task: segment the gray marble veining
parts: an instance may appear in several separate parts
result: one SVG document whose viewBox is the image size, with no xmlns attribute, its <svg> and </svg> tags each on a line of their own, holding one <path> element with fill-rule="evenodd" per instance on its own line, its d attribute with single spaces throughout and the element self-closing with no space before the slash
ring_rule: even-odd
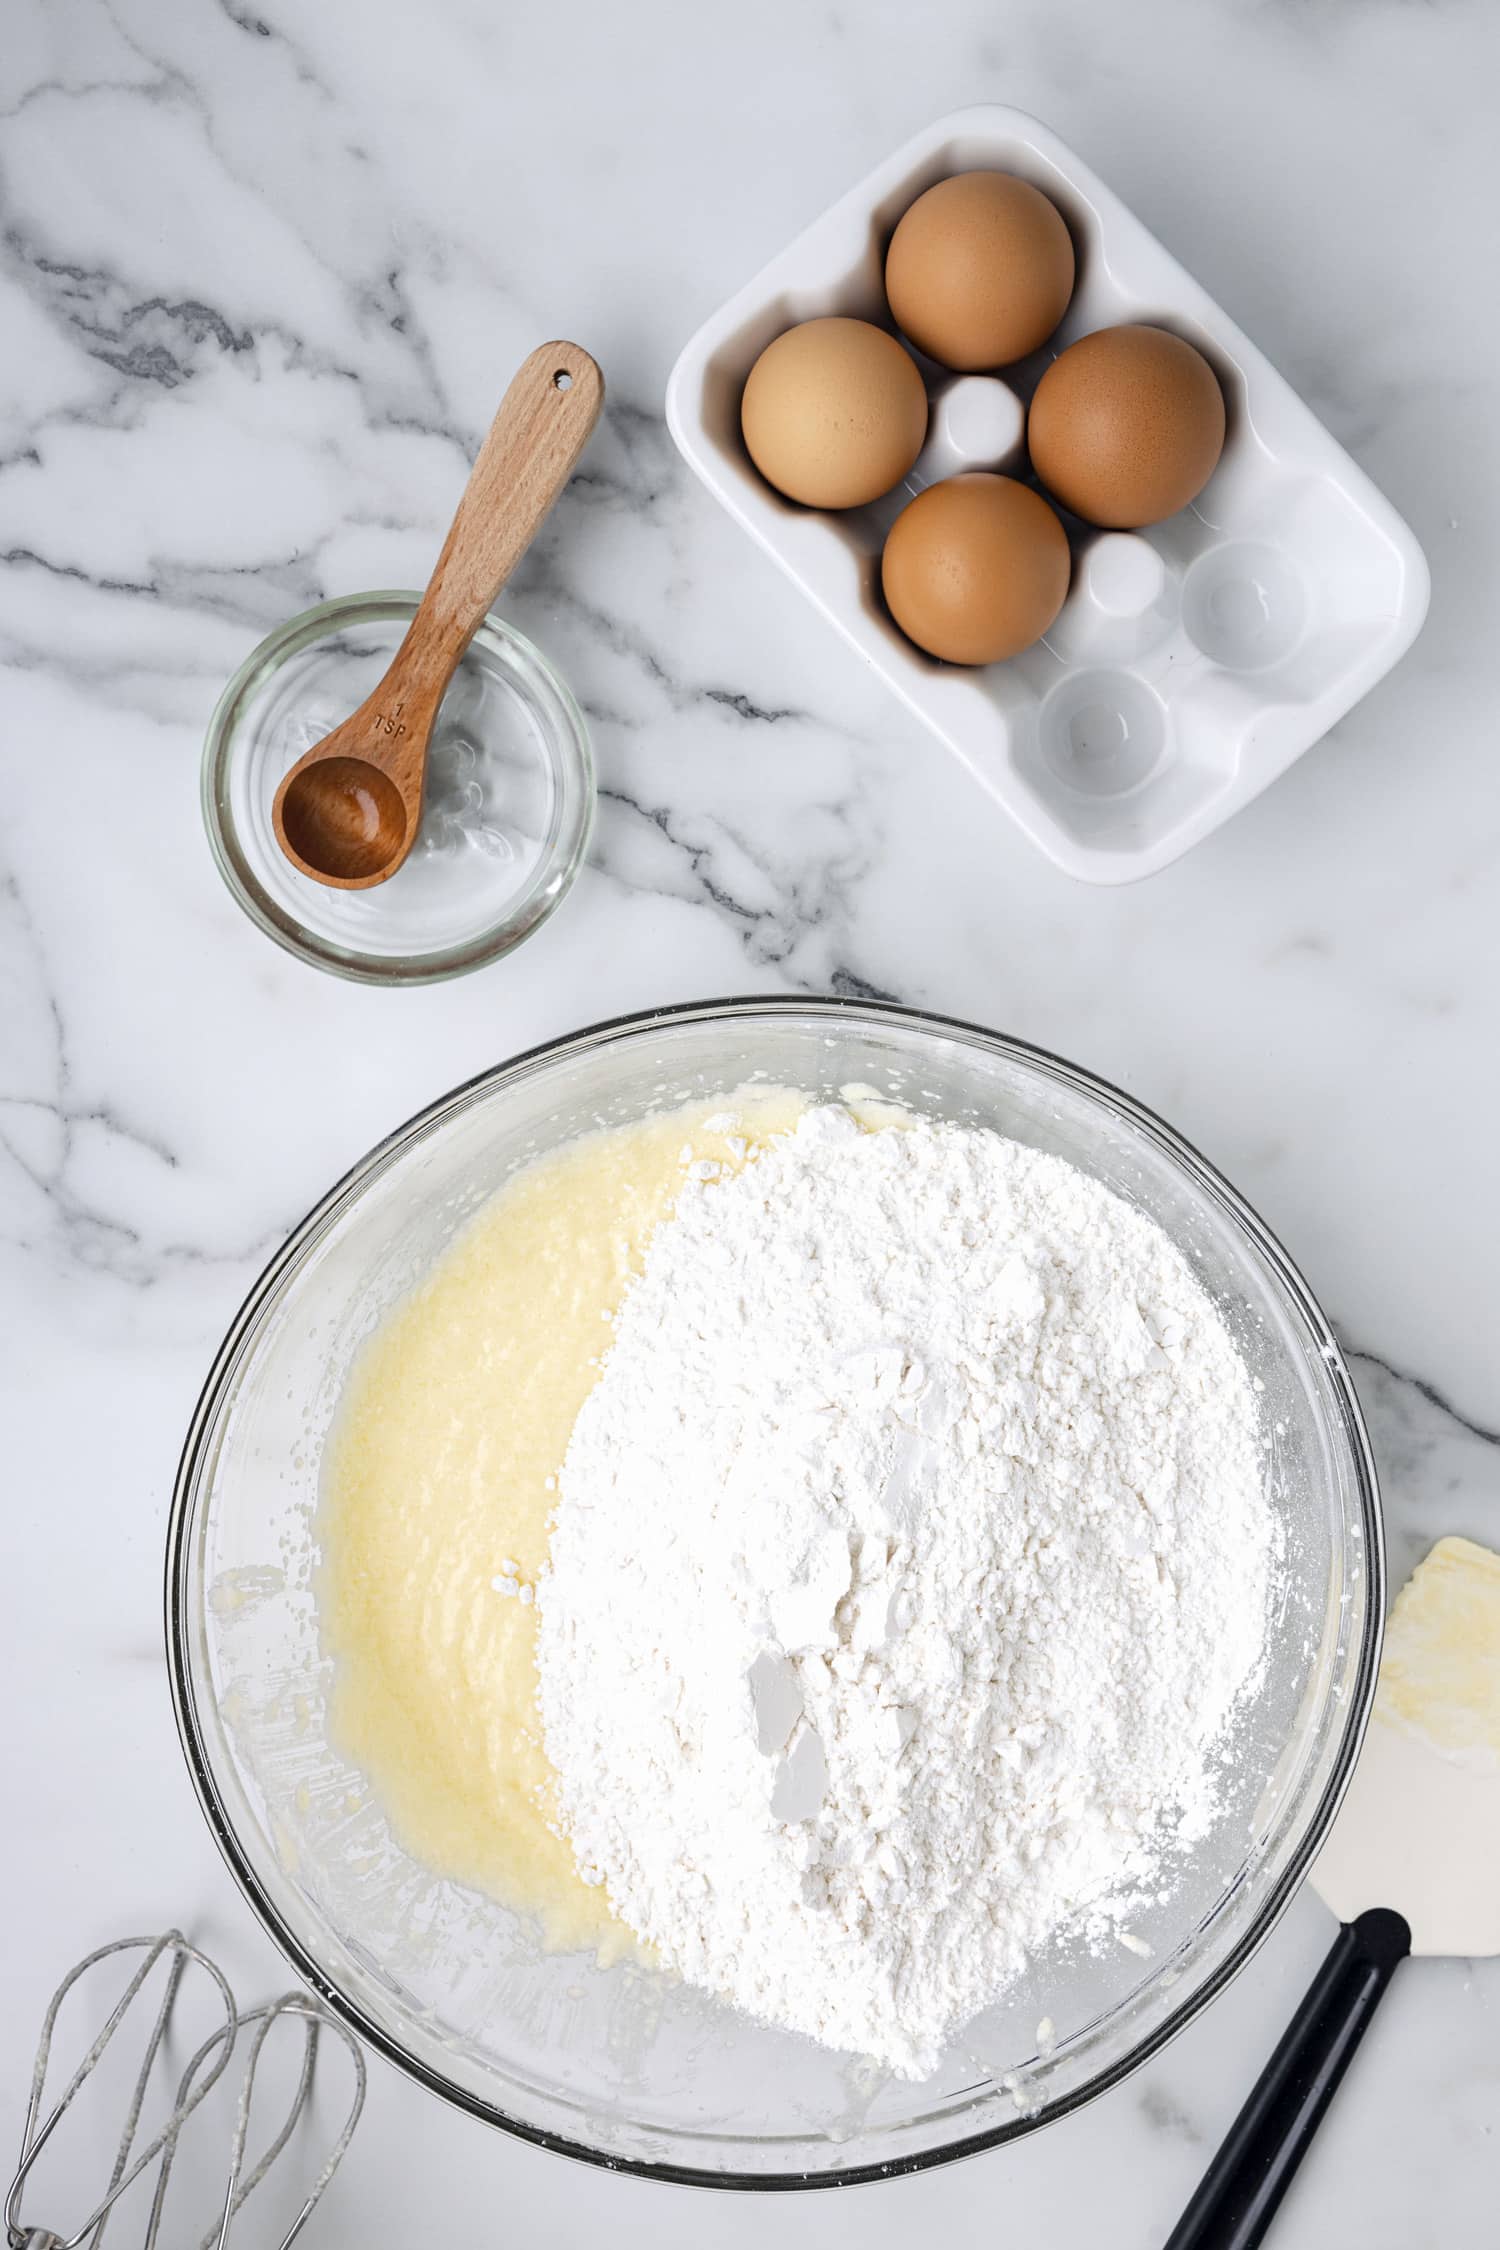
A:
<svg viewBox="0 0 1500 2250">
<path fill-rule="evenodd" d="M 660 1001 L 751 989 L 878 993 L 993 1023 L 1077 1058 L 1169 1115 L 1250 1197 L 1300 1261 L 1352 1351 L 1387 1490 L 1394 1578 L 1443 1530 L 1500 1538 L 1495 1119 L 1500 1103 L 1500 792 L 1495 787 L 1491 624 L 1500 503 L 1492 243 L 1497 16 L 1481 5 L 1197 0 L 953 3 L 937 19 L 886 0 L 821 14 L 772 0 L 748 18 L 672 0 L 561 10 L 289 0 L 14 0 L 0 47 L 0 650 L 7 794 L 0 822 L 0 1316 L 11 1533 L 5 1639 L 33 1724 L 8 1733 L 4 1768 L 31 1852 L 13 1868 L 13 1904 L 35 1935 L 3 1958 L 8 2018 L 28 2024 L 67 1958 L 127 1926 L 182 1915 L 252 1988 L 275 1969 L 211 1851 L 180 1768 L 154 1639 L 161 1537 L 176 1448 L 213 1345 L 265 1255 L 331 1179 L 395 1121 L 487 1062 L 584 1021 Z M 1258 341 L 1411 520 L 1434 566 L 1434 608 L 1414 655 L 1287 778 L 1177 867 L 1129 892 L 1088 892 L 1043 864 L 685 475 L 660 413 L 666 368 L 701 315 L 905 132 L 936 112 L 986 97 L 1030 107 L 1062 129 Z M 504 606 L 571 679 L 594 730 L 602 797 L 591 864 L 562 914 L 515 959 L 449 988 L 372 994 L 299 969 L 236 915 L 197 821 L 197 748 L 220 683 L 271 624 L 330 592 L 420 582 L 506 376 L 538 336 L 577 333 L 609 374 L 608 420 Z M 1328 1917 L 1305 1895 L 1237 1986 L 1145 2073 L 1068 2125 L 980 2163 L 846 2198 L 778 2204 L 775 2228 L 790 2244 L 979 2233 L 1055 2247 L 1159 2241 L 1327 1941 Z M 1477 2243 L 1500 2188 L 1495 1965 L 1426 1964 L 1407 1973 L 1282 2217 L 1278 2245 Z M 350 2241 L 433 2225 L 453 2239 L 700 2241 L 701 2201 L 601 2177 L 481 2133 L 380 2070 L 367 2123 L 326 2214 Z M 716 2240 L 764 2240 L 765 2205 L 716 2203 Z M 10 2040 L 0 2102 L 18 2116 L 23 2040 Z"/>
</svg>

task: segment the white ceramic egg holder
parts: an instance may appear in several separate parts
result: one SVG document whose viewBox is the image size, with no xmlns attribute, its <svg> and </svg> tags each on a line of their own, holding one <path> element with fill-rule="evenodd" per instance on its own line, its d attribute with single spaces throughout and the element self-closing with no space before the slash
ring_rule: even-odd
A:
<svg viewBox="0 0 1500 2250">
<path fill-rule="evenodd" d="M 939 119 L 872 172 L 703 325 L 677 360 L 666 392 L 669 427 L 686 460 L 720 500 L 1057 865 L 1090 882 L 1118 883 L 1161 869 L 1249 801 L 1342 716 L 1406 651 L 1425 617 L 1430 580 L 1411 530 L 1265 359 L 1131 213 L 1043 124 L 1007 107 L 977 107 Z M 1056 351 L 1094 328 L 1142 319 L 1180 332 L 1209 355 L 1227 394 L 1228 434 L 1220 466 L 1192 509 L 1141 533 L 1094 533 L 1068 518 L 1076 567 L 1067 604 L 1043 642 L 1007 663 L 969 672 L 928 659 L 894 627 L 879 593 L 879 551 L 894 515 L 921 486 L 966 467 L 1025 471 L 1024 403 Z M 919 358 L 933 405 L 928 441 L 909 480 L 871 508 L 820 515 L 783 500 L 754 471 L 739 435 L 740 390 L 759 351 L 789 325 L 841 312 L 892 325 L 882 289 L 884 248 L 902 212 L 934 181 L 973 167 L 1006 170 L 1034 182 L 1063 210 L 1079 255 L 1078 288 L 1054 343 L 1005 377 L 955 377 Z"/>
</svg>

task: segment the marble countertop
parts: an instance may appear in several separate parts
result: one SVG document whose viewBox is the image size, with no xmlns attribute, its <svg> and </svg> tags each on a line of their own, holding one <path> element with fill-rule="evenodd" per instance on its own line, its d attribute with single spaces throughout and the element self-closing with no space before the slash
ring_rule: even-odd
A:
<svg viewBox="0 0 1500 2250">
<path fill-rule="evenodd" d="M 278 1973 L 201 1825 L 170 1724 L 159 1628 L 162 1535 L 177 1448 L 214 1344 L 260 1265 L 301 1211 L 375 1138 L 448 1085 L 535 1041 L 644 1004 L 741 990 L 876 993 L 991 1023 L 1076 1058 L 1160 1109 L 1233 1178 L 1291 1248 L 1349 1345 L 1384 1477 L 1395 1579 L 1444 1530 L 1500 1539 L 1495 1118 L 1500 1089 L 1500 803 L 1490 711 L 1500 485 L 1492 245 L 1497 17 L 1478 0 L 1144 0 L 1025 0 L 819 10 L 768 0 L 749 15 L 666 0 L 522 10 L 485 1 L 15 0 L 0 53 L 0 633 L 8 801 L 0 834 L 0 1309 L 8 1502 L 6 1795 L 11 1841 L 0 2120 L 20 2121 L 28 2032 L 62 1966 L 103 1937 L 179 1917 L 253 1993 Z M 936 112 L 988 98 L 1035 110 L 1075 145 L 1269 354 L 1412 523 L 1434 569 L 1432 616 L 1412 656 L 1276 787 L 1173 869 L 1134 889 L 1090 890 L 1049 868 L 686 476 L 662 424 L 665 372 L 699 317 L 886 150 Z M 329 592 L 420 581 L 508 372 L 537 338 L 582 339 L 609 372 L 608 421 L 504 606 L 562 667 L 589 710 L 602 810 L 590 866 L 559 916 L 511 961 L 445 987 L 395 994 L 347 987 L 283 957 L 236 912 L 212 865 L 197 815 L 198 746 L 221 682 L 268 626 Z M 982 2160 L 850 2196 L 716 2202 L 600 2175 L 480 2130 L 376 2065 L 369 2118 L 310 2241 L 698 2242 L 898 2245 L 916 2233 L 1068 2246 L 1159 2243 L 1329 1939 L 1332 1919 L 1305 1894 L 1237 1985 L 1154 2064 L 1074 2120 Z M 1406 1970 L 1279 2222 L 1277 2250 L 1476 2242 L 1500 2193 L 1500 1963 Z"/>
</svg>

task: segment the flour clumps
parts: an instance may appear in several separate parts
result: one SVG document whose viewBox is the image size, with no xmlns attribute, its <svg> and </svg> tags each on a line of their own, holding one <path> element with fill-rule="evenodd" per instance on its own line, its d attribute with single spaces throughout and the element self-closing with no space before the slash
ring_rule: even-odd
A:
<svg viewBox="0 0 1500 2250">
<path fill-rule="evenodd" d="M 738 1172 L 688 1176 L 619 1311 L 598 1382 L 579 1414 L 560 1479 L 549 1567 L 537 1585 L 539 1701 L 561 1828 L 619 1916 L 681 1976 L 760 2017 L 919 2078 L 953 2036 L 1051 1945 L 1116 1939 L 1179 1848 L 1211 1825 L 1236 1706 L 1261 1663 L 1275 1542 L 1251 1384 L 1221 1316 L 1159 1228 L 1074 1167 L 987 1131 L 919 1120 L 869 1132 L 843 1106 L 816 1106 Z"/>
</svg>

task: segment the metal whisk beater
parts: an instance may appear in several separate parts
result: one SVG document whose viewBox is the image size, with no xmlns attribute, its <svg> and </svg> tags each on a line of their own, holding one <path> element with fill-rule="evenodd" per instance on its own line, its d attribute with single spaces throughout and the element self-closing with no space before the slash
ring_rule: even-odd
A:
<svg viewBox="0 0 1500 2250">
<path fill-rule="evenodd" d="M 221 1970 L 175 1930 L 158 1937 L 121 1939 L 94 1951 L 69 1971 L 48 2006 L 38 2046 L 19 2165 L 4 2204 L 8 2250 L 100 2250 L 111 2212 L 130 2187 L 155 2164 L 158 2170 L 142 2250 L 156 2250 L 171 2173 L 182 2129 L 227 2069 L 242 2031 L 249 2035 L 238 2098 L 223 2205 L 201 2242 L 201 2250 L 225 2250 L 234 2217 L 288 2145 L 311 2100 L 320 2038 L 326 2033 L 341 2041 L 351 2058 L 355 2091 L 347 2116 L 311 2188 L 278 2247 L 287 2250 L 301 2233 L 325 2191 L 354 2133 L 365 2095 L 365 2063 L 354 2037 L 311 1996 L 292 1992 L 242 2016 Z M 141 2065 L 134 2080 L 109 2180 L 99 2201 L 70 2234 L 24 2223 L 20 2211 L 30 2175 L 55 2131 L 128 2017 L 144 2020 L 151 2004 L 140 1999 L 155 1968 L 167 1963 L 162 1994 L 147 2032 Z M 44 2113 L 44 2097 L 57 2018 L 71 1990 L 101 1963 L 135 1951 L 144 1957 L 62 2093 Z M 143 2147 L 136 2146 L 142 2114 L 189 1968 L 200 1969 L 212 1985 L 220 2018 L 183 2070 L 168 2119 Z M 305 2029 L 301 2067 L 292 2103 L 279 2129 L 257 2160 L 247 2162 L 251 2105 L 258 2064 L 270 2031 L 283 2019 L 299 2019 Z"/>
</svg>

